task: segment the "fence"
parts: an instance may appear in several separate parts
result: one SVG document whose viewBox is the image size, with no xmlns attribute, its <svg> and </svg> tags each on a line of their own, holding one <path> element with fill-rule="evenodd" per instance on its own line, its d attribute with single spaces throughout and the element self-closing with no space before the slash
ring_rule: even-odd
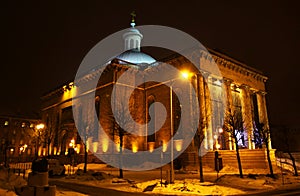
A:
<svg viewBox="0 0 300 196">
<path fill-rule="evenodd" d="M 288 153 L 279 153 L 276 157 L 276 162 L 277 166 L 282 167 L 283 169 L 290 170 L 288 171 L 294 172 L 294 170 L 292 161 L 289 156 Z M 292 154 L 295 159 L 295 163 L 298 170 L 300 169 L 300 153 L 292 153 Z"/>
<path fill-rule="evenodd" d="M 20 176 L 22 175 L 24 179 L 26 176 L 26 171 L 30 169 L 31 169 L 32 163 L 30 162 L 26 162 L 28 163 L 13 163 L 9 164 L 9 169 L 13 171 L 13 172 L 18 174 Z"/>
</svg>

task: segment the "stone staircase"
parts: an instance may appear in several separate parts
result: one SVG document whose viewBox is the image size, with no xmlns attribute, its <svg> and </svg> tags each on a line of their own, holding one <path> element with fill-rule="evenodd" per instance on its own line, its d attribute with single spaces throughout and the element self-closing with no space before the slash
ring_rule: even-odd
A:
<svg viewBox="0 0 300 196">
<path fill-rule="evenodd" d="M 265 149 L 257 149 L 253 150 L 245 149 L 240 149 L 240 155 L 243 169 L 268 169 L 267 154 Z M 226 167 L 238 168 L 237 160 L 236 155 L 236 151 L 234 150 L 219 150 L 219 157 L 222 158 L 223 166 L 224 167 L 228 166 Z M 203 165 L 204 167 L 214 169 L 215 153 L 214 151 L 211 151 L 206 154 L 202 157 Z M 193 153 L 189 152 L 191 153 L 186 153 L 187 155 L 185 156 L 186 164 L 190 167 L 198 167 L 198 158 L 196 157 L 197 153 Z M 276 165 L 275 152 L 276 151 L 272 149 L 270 152 L 273 165 Z"/>
</svg>

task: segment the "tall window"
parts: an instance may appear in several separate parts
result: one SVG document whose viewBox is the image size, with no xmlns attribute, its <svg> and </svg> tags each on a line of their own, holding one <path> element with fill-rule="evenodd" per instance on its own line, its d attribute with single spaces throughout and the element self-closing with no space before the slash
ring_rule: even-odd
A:
<svg viewBox="0 0 300 196">
<path fill-rule="evenodd" d="M 137 49 L 139 44 L 139 41 L 137 39 L 136 42 L 135 48 Z"/>
<path fill-rule="evenodd" d="M 61 123 L 63 124 L 72 123 L 74 122 L 73 115 L 72 106 L 67 107 L 62 109 Z"/>
<path fill-rule="evenodd" d="M 255 124 L 259 123 L 259 117 L 258 110 L 257 95 L 255 94 L 251 94 L 252 111 L 253 115 L 253 119 Z"/>
<path fill-rule="evenodd" d="M 134 40 L 132 39 L 130 39 L 130 49 L 133 49 L 134 47 Z"/>
<path fill-rule="evenodd" d="M 93 142 L 97 142 L 98 140 L 99 123 L 99 120 L 98 120 L 100 117 L 100 98 L 98 95 L 95 99 L 95 107 L 97 118 L 93 120 L 95 121 L 93 122 L 94 124 L 92 132 L 93 132 L 92 134 Z"/>
<path fill-rule="evenodd" d="M 214 132 L 214 137 L 216 140 L 217 139 L 221 141 L 223 141 L 223 133 L 220 133 L 219 130 L 223 125 L 224 115 L 224 107 L 223 103 L 224 97 L 225 96 L 223 90 L 221 82 L 217 79 L 212 78 L 209 82 L 208 84 L 210 93 L 212 110 L 212 117 L 211 115 L 212 121 L 212 129 Z M 221 149 L 225 148 L 224 144 L 221 142 L 218 143 L 222 145 L 220 147 Z M 215 137 L 219 137 L 217 138 L 216 138 Z"/>
<path fill-rule="evenodd" d="M 149 95 L 147 99 L 148 115 L 147 113 L 148 117 L 147 118 L 149 123 L 148 124 L 147 128 L 148 128 L 147 138 L 147 142 L 155 142 L 155 111 L 155 106 L 151 104 L 153 104 L 155 101 L 155 99 L 153 95 Z M 152 108 L 151 106 L 152 105 Z"/>
<path fill-rule="evenodd" d="M 242 108 L 241 99 L 241 95 L 239 91 L 235 89 L 233 89 L 232 92 L 232 98 L 233 110 L 233 114 L 234 114 L 236 119 L 242 119 L 236 123 L 241 123 L 238 127 L 242 127 L 242 123 L 243 123 L 242 118 Z M 239 146 L 243 147 L 247 147 L 246 146 L 245 140 L 246 142 L 245 135 L 246 133 L 242 131 L 235 130 L 237 137 Z"/>
<path fill-rule="evenodd" d="M 56 147 L 58 147 L 59 139 L 59 113 L 57 113 L 56 118 L 55 126 L 55 130 L 54 145 Z"/>
<path fill-rule="evenodd" d="M 96 113 L 99 120 L 100 114 L 100 98 L 98 95 L 95 99 L 95 105 Z"/>
<path fill-rule="evenodd" d="M 259 122 L 258 105 L 257 100 L 257 96 L 254 92 L 254 94 L 251 94 L 252 113 L 253 118 L 254 134 L 253 132 L 254 136 L 254 139 L 253 137 L 255 145 L 258 148 L 262 148 L 263 141 L 256 127 L 257 127 L 257 126 Z"/>
</svg>

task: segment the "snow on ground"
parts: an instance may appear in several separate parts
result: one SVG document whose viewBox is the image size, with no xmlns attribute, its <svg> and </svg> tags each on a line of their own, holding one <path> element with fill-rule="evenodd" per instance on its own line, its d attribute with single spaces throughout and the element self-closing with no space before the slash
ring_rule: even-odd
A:
<svg viewBox="0 0 300 196">
<path fill-rule="evenodd" d="M 16 196 L 15 192 L 11 191 L 10 191 L 3 189 L 0 188 L 0 196 Z"/>
<path fill-rule="evenodd" d="M 122 191 L 131 192 L 143 192 L 147 187 L 152 185 L 156 185 L 153 190 L 146 192 L 149 193 L 156 193 L 178 195 L 183 195 L 187 194 L 200 195 L 239 195 L 245 193 L 245 192 L 235 188 L 227 187 L 206 182 L 207 183 L 200 183 L 198 179 L 175 180 L 174 184 L 164 185 L 160 186 L 160 179 L 137 183 L 135 183 L 129 180 L 116 178 L 111 177 L 100 180 L 95 180 L 91 175 L 89 179 L 87 174 L 77 177 L 72 177 L 70 176 L 62 180 L 66 182 L 68 181 L 74 183 L 86 184 L 87 185 L 108 188 Z"/>
<path fill-rule="evenodd" d="M 85 194 L 83 194 L 71 191 L 60 190 L 56 190 L 56 196 L 88 196 Z M 14 191 L 10 191 L 3 189 L 0 188 L 0 196 L 17 196 L 15 192 Z"/>
<path fill-rule="evenodd" d="M 83 164 L 79 164 L 76 169 L 76 172 L 60 178 L 55 178 L 55 180 L 60 180 L 66 182 L 82 184 L 130 192 L 135 192 L 140 193 L 148 189 L 150 190 L 145 193 L 154 193 L 178 195 L 184 195 L 188 194 L 197 195 L 240 195 L 246 193 L 269 189 L 284 188 L 292 185 L 295 186 L 300 185 L 300 177 L 294 177 L 290 171 L 283 171 L 283 179 L 280 172 L 277 172 L 275 179 L 267 177 L 268 170 L 245 170 L 243 179 L 239 178 L 236 168 L 226 167 L 220 172 L 218 180 L 216 180 L 216 173 L 206 171 L 204 174 L 205 179 L 211 182 L 199 183 L 198 174 L 190 173 L 175 173 L 175 184 L 161 185 L 157 175 L 160 171 L 146 171 L 139 173 L 124 171 L 125 177 L 129 177 L 129 179 L 120 179 L 109 170 L 114 170 L 114 174 L 118 173 L 118 169 L 108 167 L 104 164 L 88 164 L 88 169 L 87 173 L 83 173 Z M 13 191 L 15 186 L 23 186 L 28 183 L 22 177 L 14 174 L 6 169 L 0 167 L 0 196 L 16 196 Z M 86 196 L 76 192 L 58 189 L 55 195 L 62 196 Z M 145 179 L 145 175 L 149 176 Z M 163 182 L 165 182 L 165 175 L 164 178 Z"/>
<path fill-rule="evenodd" d="M 100 168 L 95 164 L 90 166 L 96 171 L 89 170 L 85 175 L 82 170 L 78 170 L 75 174 L 64 177 L 66 178 L 59 179 L 67 182 L 71 182 L 106 188 L 131 192 L 143 192 L 148 187 L 149 189 L 153 185 L 153 190 L 146 192 L 149 193 L 157 193 L 178 195 L 182 194 L 207 195 L 239 195 L 251 191 L 255 192 L 260 190 L 273 189 L 293 184 L 294 185 L 298 183 L 300 184 L 300 177 L 296 177 L 286 170 L 283 176 L 284 180 L 284 185 L 282 185 L 282 176 L 277 173 L 275 179 L 267 177 L 268 170 L 245 170 L 245 174 L 243 179 L 239 178 L 238 172 L 235 168 L 225 167 L 219 175 L 220 176 L 217 181 L 213 180 L 210 182 L 200 183 L 198 179 L 198 175 L 190 174 L 193 179 L 175 180 L 174 184 L 160 186 L 160 179 L 144 180 L 135 181 L 131 179 L 120 179 L 113 175 L 109 174 L 106 167 L 102 164 Z M 215 179 L 215 173 L 210 173 L 210 179 Z M 209 173 L 204 173 L 207 180 Z M 180 174 L 175 174 L 175 178 L 179 177 Z M 142 173 L 136 174 L 143 176 L 143 171 Z M 124 171 L 126 176 L 126 171 Z"/>
<path fill-rule="evenodd" d="M 56 196 L 88 196 L 88 195 L 75 192 L 71 191 L 56 190 Z"/>
<path fill-rule="evenodd" d="M 87 165 L 87 169 L 90 170 L 100 170 L 106 168 L 107 168 L 107 164 L 100 164 L 90 163 L 88 164 Z M 82 164 L 78 164 L 77 167 L 79 169 L 83 169 L 84 167 L 84 163 L 80 163 Z"/>
<path fill-rule="evenodd" d="M 213 183 L 200 183 L 198 179 L 174 180 L 174 184 L 170 184 L 165 186 L 160 184 L 160 180 L 158 179 L 159 180 L 155 180 L 139 183 L 134 186 L 131 187 L 133 187 L 140 192 L 146 190 L 152 186 L 156 184 L 155 188 L 150 192 L 155 193 L 157 193 L 177 195 L 184 195 L 188 194 L 197 195 L 237 195 L 244 194 L 245 192 L 238 189 L 217 185 Z"/>
<path fill-rule="evenodd" d="M 11 170 L 9 173 L 9 170 L 2 167 L 0 169 L 0 188 L 3 189 L 11 191 L 14 191 L 14 187 L 20 187 L 26 185 L 27 185 L 26 179 L 25 181 L 22 176 L 19 176 L 15 175 Z"/>
</svg>

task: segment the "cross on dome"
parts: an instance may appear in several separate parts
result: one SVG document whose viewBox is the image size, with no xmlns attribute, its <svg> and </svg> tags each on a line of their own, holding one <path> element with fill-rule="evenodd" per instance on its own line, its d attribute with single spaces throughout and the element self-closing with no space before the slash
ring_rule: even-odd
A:
<svg viewBox="0 0 300 196">
<path fill-rule="evenodd" d="M 136 14 L 134 10 L 133 13 L 132 11 L 130 15 L 132 16 L 132 17 L 130 25 L 134 28 L 136 24 L 135 25 L 135 20 Z"/>
</svg>

